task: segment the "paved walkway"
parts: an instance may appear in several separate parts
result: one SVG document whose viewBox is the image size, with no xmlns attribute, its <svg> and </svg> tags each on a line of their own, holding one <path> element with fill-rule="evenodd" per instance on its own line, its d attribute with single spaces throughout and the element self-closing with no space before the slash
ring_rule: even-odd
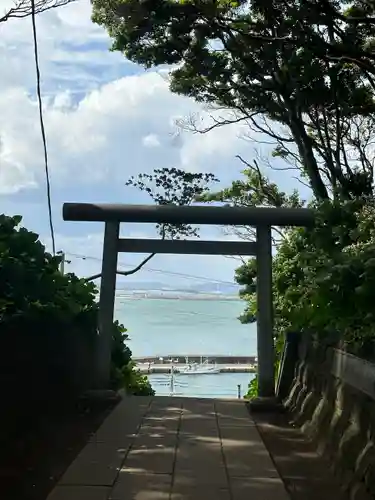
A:
<svg viewBox="0 0 375 500">
<path fill-rule="evenodd" d="M 290 500 L 281 480 L 250 416 L 243 401 L 158 397 L 152 398 L 134 397 L 123 399 L 110 415 L 67 470 L 47 500 L 259 500 Z"/>
</svg>

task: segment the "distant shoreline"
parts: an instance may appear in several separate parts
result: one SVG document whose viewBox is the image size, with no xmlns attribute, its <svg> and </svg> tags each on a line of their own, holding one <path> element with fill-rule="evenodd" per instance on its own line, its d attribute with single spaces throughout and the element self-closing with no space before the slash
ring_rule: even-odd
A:
<svg viewBox="0 0 375 500">
<path fill-rule="evenodd" d="M 241 300 L 239 296 L 233 295 L 205 294 L 201 294 L 171 295 L 153 294 L 149 294 L 145 293 L 123 294 L 117 294 L 116 298 L 124 299 L 137 300 L 199 300 L 222 301 L 237 301 Z"/>
</svg>

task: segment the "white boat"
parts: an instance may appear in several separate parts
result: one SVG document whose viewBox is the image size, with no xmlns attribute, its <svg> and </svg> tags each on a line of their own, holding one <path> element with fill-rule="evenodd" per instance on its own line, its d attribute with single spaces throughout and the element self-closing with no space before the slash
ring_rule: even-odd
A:
<svg viewBox="0 0 375 500">
<path fill-rule="evenodd" d="M 211 374 L 215 374 L 220 373 L 220 369 L 215 365 L 209 363 L 207 359 L 202 363 L 202 358 L 200 363 L 188 363 L 187 359 L 187 366 L 179 371 L 181 375 L 194 375 Z"/>
</svg>

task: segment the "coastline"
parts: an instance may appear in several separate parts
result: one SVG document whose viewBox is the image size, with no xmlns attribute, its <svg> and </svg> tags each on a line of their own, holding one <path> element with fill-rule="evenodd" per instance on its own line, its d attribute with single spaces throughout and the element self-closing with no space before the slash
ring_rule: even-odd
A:
<svg viewBox="0 0 375 500">
<path fill-rule="evenodd" d="M 120 299 L 139 300 L 198 300 L 221 301 L 240 301 L 239 296 L 233 295 L 206 294 L 194 294 L 170 295 L 148 293 L 147 292 L 143 293 L 135 292 L 136 293 L 122 294 L 117 294 L 116 298 Z"/>
<path fill-rule="evenodd" d="M 216 365 L 219 370 L 219 373 L 210 374 L 211 377 L 215 375 L 220 375 L 220 373 L 253 373 L 257 373 L 257 364 L 253 365 L 225 365 L 227 366 L 220 365 Z M 137 364 L 136 367 L 142 374 L 171 374 L 171 366 L 165 365 L 154 365 L 148 366 L 148 364 Z M 184 364 L 175 364 L 173 366 L 175 374 L 182 376 L 187 375 L 182 372 L 188 365 Z M 194 374 L 189 374 L 189 377 L 193 377 L 199 375 L 208 375 L 206 374 L 196 374 L 192 373 Z"/>
</svg>

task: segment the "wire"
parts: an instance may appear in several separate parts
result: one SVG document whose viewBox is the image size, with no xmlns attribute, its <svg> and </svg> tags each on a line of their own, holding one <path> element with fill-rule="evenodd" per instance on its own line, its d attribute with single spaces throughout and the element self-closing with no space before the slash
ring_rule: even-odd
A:
<svg viewBox="0 0 375 500">
<path fill-rule="evenodd" d="M 36 70 L 36 88 L 38 100 L 39 114 L 41 132 L 44 152 L 44 160 L 46 181 L 48 212 L 49 222 L 52 244 L 53 255 L 57 254 L 56 253 L 55 238 L 52 214 L 51 193 L 48 160 L 47 144 L 44 124 L 42 100 L 41 93 L 41 89 L 38 48 L 36 24 L 35 0 L 31 0 L 31 15 L 33 35 L 35 68 Z"/>
<path fill-rule="evenodd" d="M 230 285 L 234 287 L 238 286 L 232 282 L 221 280 L 213 279 L 206 277 L 201 276 L 182 273 L 177 272 L 167 271 L 161 269 L 151 268 L 146 266 L 142 269 L 152 272 L 162 273 L 163 274 L 183 277 L 188 278 L 197 279 L 214 283 Z M 84 260 L 90 260 L 101 261 L 102 259 L 98 257 L 82 255 L 73 253 L 65 252 L 65 254 L 73 257 L 80 258 Z M 127 267 L 132 267 L 132 264 L 126 263 L 120 263 L 120 266 Z M 119 268 L 120 270 L 124 270 L 120 267 Z"/>
</svg>

